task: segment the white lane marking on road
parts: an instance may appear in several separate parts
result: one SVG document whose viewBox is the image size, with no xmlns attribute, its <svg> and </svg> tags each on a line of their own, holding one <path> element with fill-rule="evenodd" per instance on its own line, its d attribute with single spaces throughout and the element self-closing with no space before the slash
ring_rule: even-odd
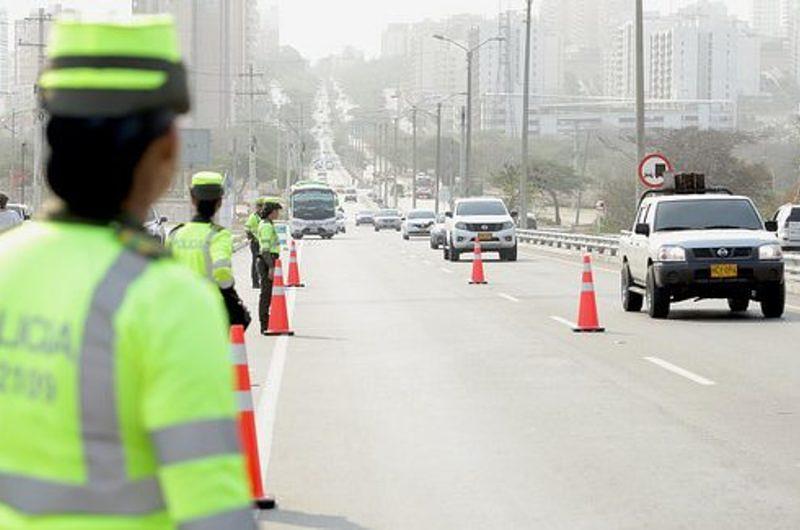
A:
<svg viewBox="0 0 800 530">
<path fill-rule="evenodd" d="M 558 316 L 551 316 L 550 318 L 555 321 L 567 326 L 568 327 L 572 329 L 576 328 L 576 324 L 562 317 Z"/>
<path fill-rule="evenodd" d="M 445 273 L 449 274 L 453 274 L 453 271 L 449 269 L 442 267 L 440 270 Z"/>
<path fill-rule="evenodd" d="M 278 400 L 286 359 L 289 337 L 283 336 L 277 338 L 273 351 L 265 384 L 265 388 L 262 393 L 256 409 L 257 427 L 257 433 L 261 435 L 259 442 L 259 458 L 262 469 L 262 482 L 266 484 L 274 436 L 274 428 L 277 412 Z M 287 291 L 287 311 L 290 323 L 293 319 L 295 305 L 296 291 Z M 263 425 L 263 429 L 258 429 L 259 425 Z"/>
<path fill-rule="evenodd" d="M 716 384 L 715 382 L 711 380 L 698 375 L 685 369 L 675 365 L 657 357 L 644 357 L 644 359 L 664 369 L 688 379 L 703 386 L 712 386 Z"/>
<path fill-rule="evenodd" d="M 497 293 L 499 297 L 503 298 L 512 302 L 520 303 L 520 299 L 517 298 L 512 296 L 505 293 Z"/>
</svg>

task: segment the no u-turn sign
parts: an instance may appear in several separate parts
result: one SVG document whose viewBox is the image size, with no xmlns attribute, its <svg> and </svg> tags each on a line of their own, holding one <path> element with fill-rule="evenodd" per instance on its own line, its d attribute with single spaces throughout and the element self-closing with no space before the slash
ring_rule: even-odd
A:
<svg viewBox="0 0 800 530">
<path fill-rule="evenodd" d="M 672 172 L 673 168 L 670 162 L 664 155 L 657 153 L 652 153 L 644 157 L 639 166 L 638 173 L 639 178 L 643 185 L 652 189 L 659 189 L 664 186 L 666 173 Z"/>
</svg>

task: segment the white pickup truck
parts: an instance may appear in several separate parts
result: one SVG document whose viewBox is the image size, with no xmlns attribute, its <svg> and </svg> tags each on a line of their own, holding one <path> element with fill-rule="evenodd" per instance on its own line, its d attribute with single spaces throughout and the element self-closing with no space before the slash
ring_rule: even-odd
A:
<svg viewBox="0 0 800 530">
<path fill-rule="evenodd" d="M 643 304 L 652 318 L 668 318 L 671 303 L 691 299 L 727 299 L 731 312 L 747 311 L 751 300 L 758 301 L 765 318 L 777 318 L 783 315 L 785 303 L 784 262 L 780 245 L 775 234 L 775 221 L 764 222 L 752 201 L 748 197 L 731 195 L 727 190 L 707 190 L 703 188 L 679 192 L 669 190 L 646 193 L 640 202 L 632 233 L 623 236 L 620 241 L 621 271 L 621 298 L 623 309 L 630 312 L 640 311 Z"/>
</svg>

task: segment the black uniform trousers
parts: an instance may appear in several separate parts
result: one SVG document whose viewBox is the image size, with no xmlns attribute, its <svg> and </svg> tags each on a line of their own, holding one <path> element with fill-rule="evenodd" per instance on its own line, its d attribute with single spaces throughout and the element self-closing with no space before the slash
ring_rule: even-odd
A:
<svg viewBox="0 0 800 530">
<path fill-rule="evenodd" d="M 260 245 L 258 241 L 255 237 L 250 237 L 250 248 L 252 257 L 251 266 L 251 272 L 252 286 L 254 289 L 259 287 L 259 279 L 260 275 L 258 267 L 258 262 L 260 251 Z"/>
<path fill-rule="evenodd" d="M 279 254 L 271 254 L 258 257 L 258 267 L 260 280 L 259 317 L 262 332 L 268 330 L 270 308 L 273 288 L 273 278 L 275 261 L 279 258 Z"/>
</svg>

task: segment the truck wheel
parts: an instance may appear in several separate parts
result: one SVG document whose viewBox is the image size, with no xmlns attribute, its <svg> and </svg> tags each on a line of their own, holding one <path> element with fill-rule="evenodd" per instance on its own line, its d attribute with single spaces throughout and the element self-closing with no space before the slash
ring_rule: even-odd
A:
<svg viewBox="0 0 800 530">
<path fill-rule="evenodd" d="M 403 238 L 404 240 L 408 241 L 409 239 L 409 235 L 405 234 L 404 233 Z"/>
<path fill-rule="evenodd" d="M 440 247 L 439 246 L 432 238 L 430 241 L 430 247 L 432 250 L 436 250 Z"/>
<path fill-rule="evenodd" d="M 747 311 L 749 307 L 750 301 L 748 298 L 728 298 L 728 305 L 731 312 L 738 313 L 742 313 Z"/>
<path fill-rule="evenodd" d="M 783 284 L 770 286 L 762 290 L 760 303 L 762 312 L 765 318 L 779 318 L 783 315 L 785 308 L 785 285 Z"/>
<path fill-rule="evenodd" d="M 644 299 L 641 294 L 631 291 L 630 289 L 632 282 L 629 266 L 626 262 L 622 267 L 621 276 L 621 298 L 623 310 L 627 312 L 639 312 L 643 305 Z"/>
<path fill-rule="evenodd" d="M 515 247 L 506 251 L 505 258 L 508 261 L 512 262 L 516 262 L 518 258 L 518 248 L 516 244 Z"/>
<path fill-rule="evenodd" d="M 376 226 L 374 229 L 375 232 L 379 232 L 381 230 Z"/>
<path fill-rule="evenodd" d="M 448 247 L 443 245 L 442 247 L 443 251 L 443 259 L 446 261 L 450 260 Z"/>
<path fill-rule="evenodd" d="M 662 287 L 657 286 L 655 280 L 655 273 L 652 265 L 648 267 L 645 301 L 648 313 L 651 318 L 658 319 L 666 319 L 670 311 L 670 298 L 669 291 Z"/>
</svg>

